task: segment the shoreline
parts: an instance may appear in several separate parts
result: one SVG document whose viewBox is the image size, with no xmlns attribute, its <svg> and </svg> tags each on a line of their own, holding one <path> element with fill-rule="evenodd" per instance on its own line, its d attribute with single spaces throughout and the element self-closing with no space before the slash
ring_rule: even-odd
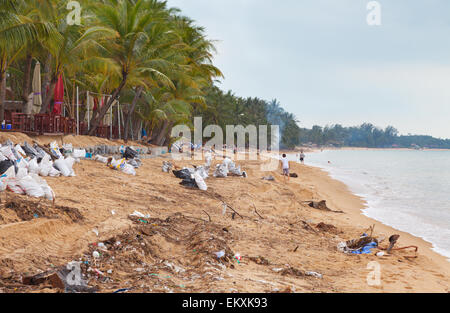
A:
<svg viewBox="0 0 450 313">
<path fill-rule="evenodd" d="M 376 224 L 376 231 L 388 234 L 399 234 L 401 239 L 401 245 L 404 246 L 414 245 L 419 247 L 419 253 L 424 253 L 438 265 L 442 269 L 450 276 L 450 261 L 444 256 L 433 250 L 433 244 L 420 237 L 414 235 L 397 229 L 365 215 L 363 210 L 368 208 L 367 203 L 363 198 L 353 193 L 346 184 L 336 179 L 332 178 L 330 174 L 325 170 L 319 167 L 304 165 L 299 165 L 304 169 L 313 172 L 315 179 L 309 180 L 315 185 L 320 185 L 321 189 L 318 193 L 323 196 L 326 201 L 335 209 L 341 209 L 350 216 L 351 224 L 365 225 Z"/>
</svg>

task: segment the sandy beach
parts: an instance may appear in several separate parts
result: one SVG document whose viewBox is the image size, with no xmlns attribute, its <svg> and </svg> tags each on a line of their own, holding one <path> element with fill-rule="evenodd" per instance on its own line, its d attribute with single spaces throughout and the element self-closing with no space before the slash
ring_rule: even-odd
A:
<svg viewBox="0 0 450 313">
<path fill-rule="evenodd" d="M 111 170 L 103 164 L 90 160 L 84 160 L 74 166 L 77 177 L 45 178 L 56 194 L 56 208 L 44 200 L 35 199 L 6 192 L 1 193 L 0 218 L 0 292 L 61 292 L 56 288 L 47 285 L 24 286 L 21 278 L 60 267 L 74 260 L 83 262 L 82 268 L 89 286 L 97 287 L 99 292 L 111 292 L 121 288 L 127 288 L 134 292 L 322 292 L 328 293 L 345 292 L 449 292 L 450 280 L 450 263 L 442 256 L 431 250 L 431 245 L 421 239 L 388 227 L 361 214 L 365 204 L 361 199 L 351 193 L 343 183 L 333 180 L 321 169 L 292 163 L 292 171 L 300 176 L 284 183 L 280 171 L 261 172 L 260 161 L 238 161 L 249 177 L 207 178 L 208 191 L 184 188 L 175 176 L 161 171 L 162 161 L 170 159 L 166 156 L 144 160 L 135 177 Z M 357 238 L 375 223 L 374 237 L 386 237 L 379 247 L 387 247 L 389 235 L 400 234 L 397 247 L 413 245 L 420 247 L 417 254 L 410 250 L 393 251 L 391 255 L 380 257 L 373 255 L 346 255 L 335 248 L 339 242 Z M 368 285 L 367 278 L 371 271 L 367 265 L 374 261 L 380 264 L 381 285 Z M 326 200 L 329 208 L 340 213 L 317 210 L 304 203 L 310 200 Z M 97 250 L 100 242 L 106 243 L 107 250 L 103 251 L 99 260 L 92 260 L 92 252 Z M 129 218 L 135 210 L 150 216 L 143 219 Z M 202 161 L 179 161 L 180 166 L 201 165 Z M 219 262 L 214 253 L 223 250 L 227 253 L 225 258 Z M 223 215 L 222 201 L 232 207 Z M 262 180 L 263 176 L 273 175 L 275 181 Z M 232 257 L 238 253 L 243 257 L 239 262 Z M 322 277 L 316 277 L 309 272 L 320 273 Z M 221 162 L 220 156 L 213 164 Z M 38 212 L 38 218 L 33 217 L 34 212 Z"/>
</svg>

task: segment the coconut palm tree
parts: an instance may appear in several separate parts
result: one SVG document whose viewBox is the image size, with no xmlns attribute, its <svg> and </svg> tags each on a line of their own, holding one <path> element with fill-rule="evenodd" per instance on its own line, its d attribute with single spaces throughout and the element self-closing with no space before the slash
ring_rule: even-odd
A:
<svg viewBox="0 0 450 313">
<path fill-rule="evenodd" d="M 148 0 L 118 0 L 114 1 L 105 1 L 90 8 L 95 15 L 97 20 L 97 27 L 103 27 L 114 36 L 106 36 L 101 43 L 105 48 L 105 57 L 110 59 L 118 65 L 121 69 L 121 81 L 112 93 L 112 96 L 105 105 L 101 108 L 97 117 L 92 120 L 89 135 L 93 135 L 101 120 L 111 106 L 118 98 L 122 90 L 127 84 L 128 80 L 146 73 L 162 84 L 173 88 L 173 84 L 169 78 L 155 66 L 155 62 L 151 62 L 147 59 L 148 53 L 147 49 L 149 38 L 147 32 L 156 18 L 153 11 L 148 9 L 156 1 Z M 160 66 L 162 62 L 158 62 Z"/>
<path fill-rule="evenodd" d="M 0 3 L 0 120 L 4 121 L 4 113 L 6 89 L 6 74 L 9 67 L 18 57 L 28 44 L 37 40 L 54 40 L 58 37 L 55 29 L 51 23 L 40 21 L 36 21 L 29 17 L 23 14 L 26 10 L 26 1 L 10 1 L 2 0 Z"/>
</svg>

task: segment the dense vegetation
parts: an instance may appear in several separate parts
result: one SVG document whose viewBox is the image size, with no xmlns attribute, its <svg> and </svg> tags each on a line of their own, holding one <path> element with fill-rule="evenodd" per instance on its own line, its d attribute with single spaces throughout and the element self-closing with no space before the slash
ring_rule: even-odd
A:
<svg viewBox="0 0 450 313">
<path fill-rule="evenodd" d="M 399 136 L 397 131 L 394 127 L 390 126 L 383 130 L 369 123 L 366 123 L 356 127 L 344 127 L 340 125 L 327 126 L 323 128 L 319 126 L 315 126 L 311 129 L 300 129 L 300 140 L 302 144 L 315 144 L 321 146 L 332 145 L 338 147 L 346 146 L 351 147 L 386 148 L 397 147 L 410 148 L 425 147 L 423 148 L 450 149 L 450 139 L 439 139 L 428 136 L 413 135 L 403 136 Z"/>
<path fill-rule="evenodd" d="M 72 12 L 67 6 L 69 1 L 53 0 L 0 0 L 0 121 L 4 121 L 5 100 L 16 100 L 23 101 L 22 112 L 30 114 L 29 97 L 33 70 L 38 61 L 42 69 L 42 92 L 43 102 L 41 113 L 48 112 L 52 107 L 54 90 L 59 76 L 63 76 L 66 91 L 64 105 L 68 116 L 75 117 L 75 89 L 80 87 L 81 119 L 85 119 L 86 92 L 113 95 L 91 115 L 89 134 L 94 133 L 115 100 L 120 99 L 124 112 L 126 140 L 132 134 L 135 138 L 143 126 L 155 145 L 169 144 L 171 128 L 179 124 L 192 125 L 193 116 L 204 116 L 206 121 L 221 125 L 247 123 L 260 124 L 280 120 L 286 123 L 286 134 L 296 135 L 285 137 L 285 144 L 292 146 L 298 142 L 298 127 L 293 116 L 283 111 L 277 102 L 268 103 L 262 100 L 237 98 L 230 93 L 224 95 L 213 83 L 224 76 L 213 64 L 214 44 L 207 37 L 203 28 L 197 25 L 189 18 L 182 15 L 180 10 L 168 7 L 166 1 L 150 0 L 80 0 L 81 9 L 80 24 L 69 25 L 67 15 Z"/>
</svg>

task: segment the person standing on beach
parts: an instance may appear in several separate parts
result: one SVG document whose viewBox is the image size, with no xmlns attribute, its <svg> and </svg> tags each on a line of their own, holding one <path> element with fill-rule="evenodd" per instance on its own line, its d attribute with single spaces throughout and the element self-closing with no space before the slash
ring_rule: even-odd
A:
<svg viewBox="0 0 450 313">
<path fill-rule="evenodd" d="M 305 156 L 304 152 L 302 149 L 300 156 L 300 161 L 303 165 L 304 164 Z"/>
<path fill-rule="evenodd" d="M 290 177 L 289 174 L 289 162 L 287 158 L 286 154 L 283 154 L 281 160 L 282 169 L 283 171 L 284 181 L 286 181 L 286 175 L 289 182 Z"/>
</svg>

